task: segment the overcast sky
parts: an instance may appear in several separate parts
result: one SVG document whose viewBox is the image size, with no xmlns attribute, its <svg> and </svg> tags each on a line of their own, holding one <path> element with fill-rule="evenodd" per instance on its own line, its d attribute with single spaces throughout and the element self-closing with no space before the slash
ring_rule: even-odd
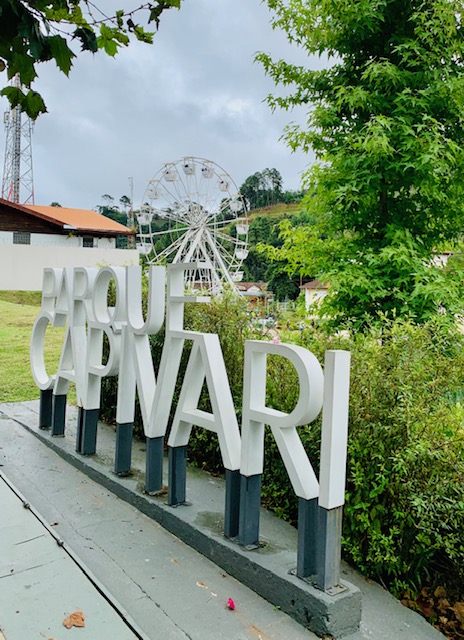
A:
<svg viewBox="0 0 464 640">
<path fill-rule="evenodd" d="M 94 56 L 86 52 L 78 57 L 68 79 L 52 63 L 38 65 L 39 77 L 34 86 L 44 97 L 49 113 L 38 118 L 33 135 L 33 155 L 35 204 L 48 204 L 55 200 L 67 207 L 93 208 L 102 203 L 101 196 L 110 193 L 117 202 L 123 194 L 130 195 L 129 176 L 134 179 L 134 205 L 139 207 L 148 181 L 165 163 L 189 156 L 211 159 L 229 173 L 238 187 L 250 175 L 267 167 L 274 167 L 282 173 L 285 189 L 299 189 L 301 174 L 312 158 L 301 153 L 292 153 L 280 139 L 285 125 L 292 121 L 303 121 L 304 113 L 272 112 L 263 100 L 275 88 L 259 64 L 253 62 L 255 53 L 262 50 L 283 58 L 304 64 L 307 60 L 303 53 L 288 45 L 283 33 L 271 29 L 269 9 L 258 0 L 185 0 L 182 9 L 164 12 L 154 46 L 134 43 L 112 59 L 101 52 Z M 0 154 L 4 154 L 5 132 L 0 132 Z M 111 6 L 131 6 L 126 2 L 110 1 Z M 0 107 L 4 112 L 9 107 L 2 97 Z M 6 73 L 1 73 L 0 80 L 2 87 L 6 81 Z"/>
</svg>

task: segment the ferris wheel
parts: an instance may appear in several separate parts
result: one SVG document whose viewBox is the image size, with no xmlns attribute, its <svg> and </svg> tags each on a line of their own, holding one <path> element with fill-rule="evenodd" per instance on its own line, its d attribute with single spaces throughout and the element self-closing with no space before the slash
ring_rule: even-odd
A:
<svg viewBox="0 0 464 640">
<path fill-rule="evenodd" d="M 137 220 L 137 247 L 141 254 L 146 255 L 149 263 L 163 264 L 174 263 L 201 263 L 200 267 L 186 271 L 185 285 L 188 290 L 199 289 L 217 294 L 227 282 L 232 285 L 244 278 L 240 266 L 248 254 L 248 222 L 246 205 L 233 180 L 225 171 L 212 161 L 195 157 L 186 157 L 174 162 L 166 163 L 149 182 Z"/>
</svg>

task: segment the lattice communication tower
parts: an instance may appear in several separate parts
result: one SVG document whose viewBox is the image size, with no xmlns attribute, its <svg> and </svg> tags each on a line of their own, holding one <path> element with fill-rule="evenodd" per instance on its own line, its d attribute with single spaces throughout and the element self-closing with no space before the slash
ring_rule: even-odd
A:
<svg viewBox="0 0 464 640">
<path fill-rule="evenodd" d="M 17 106 L 4 113 L 4 121 L 6 134 L 4 166 L 2 186 L 2 198 L 15 203 L 34 204 L 33 168 L 32 163 L 32 130 L 33 124 L 31 120 L 26 114 L 21 112 L 20 106 Z M 15 76 L 12 81 L 12 85 L 20 88 L 19 76 Z"/>
</svg>

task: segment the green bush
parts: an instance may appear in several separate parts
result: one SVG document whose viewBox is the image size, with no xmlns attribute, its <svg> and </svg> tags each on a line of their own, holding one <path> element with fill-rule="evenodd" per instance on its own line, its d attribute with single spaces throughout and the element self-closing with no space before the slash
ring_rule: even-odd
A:
<svg viewBox="0 0 464 640">
<path fill-rule="evenodd" d="M 366 574 L 381 581 L 398 594 L 406 587 L 438 584 L 462 592 L 464 573 L 464 433 L 464 337 L 439 318 L 422 326 L 399 320 L 387 322 L 363 334 L 333 337 L 314 329 L 282 336 L 284 341 L 297 341 L 312 351 L 322 363 L 326 349 L 348 349 L 352 355 L 346 504 L 344 512 L 343 548 L 345 557 Z M 267 428 L 263 482 L 263 503 L 282 517 L 296 524 L 297 501 L 272 435 Z M 291 365 L 283 358 L 272 356 L 268 362 L 267 404 L 290 412 L 297 399 L 296 375 Z M 300 428 L 300 437 L 318 474 L 321 423 L 319 418 L 315 423 Z M 204 448 L 204 439 L 210 437 L 199 429 L 189 445 L 190 455 L 200 465 L 210 469 L 211 449 Z"/>
<path fill-rule="evenodd" d="M 346 505 L 344 515 L 343 547 L 345 555 L 365 573 L 382 581 L 398 593 L 406 586 L 419 587 L 423 584 L 440 584 L 463 590 L 464 562 L 464 407 L 461 403 L 464 378 L 464 340 L 462 334 L 443 324 L 439 318 L 422 326 L 400 321 L 385 322 L 384 326 L 354 337 L 334 340 L 308 333 L 301 337 L 307 346 L 320 356 L 325 348 L 342 347 L 352 351 L 352 362 Z"/>
</svg>

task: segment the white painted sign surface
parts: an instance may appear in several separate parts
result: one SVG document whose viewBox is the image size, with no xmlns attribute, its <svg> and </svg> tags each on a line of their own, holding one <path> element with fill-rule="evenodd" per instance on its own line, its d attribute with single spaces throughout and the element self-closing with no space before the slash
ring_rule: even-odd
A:
<svg viewBox="0 0 464 640">
<path fill-rule="evenodd" d="M 34 324 L 31 340 L 31 368 L 36 385 L 42 390 L 52 389 L 56 395 L 66 395 L 70 381 L 76 384 L 78 403 L 85 409 L 99 409 L 101 378 L 110 375 L 119 375 L 116 421 L 121 424 L 133 422 L 136 391 L 139 397 L 145 435 L 150 438 L 161 437 L 166 434 L 174 391 L 185 341 L 192 341 L 192 348 L 173 422 L 168 444 L 172 447 L 187 446 L 193 424 L 216 433 L 225 468 L 239 471 L 246 476 L 262 474 L 264 458 L 264 424 L 270 426 L 296 494 L 305 499 L 319 498 L 319 504 L 327 509 L 342 506 L 344 499 L 347 435 L 350 353 L 341 351 L 327 351 L 325 362 L 325 378 L 320 364 L 313 354 L 299 346 L 258 341 L 246 341 L 241 434 L 238 425 L 218 335 L 184 330 L 184 306 L 186 302 L 208 303 L 210 298 L 184 295 L 184 271 L 198 265 L 176 264 L 167 269 L 167 293 L 165 301 L 166 271 L 164 267 L 150 267 L 147 317 L 142 315 L 141 267 L 122 267 L 45 269 L 41 310 Z M 290 361 L 297 372 L 299 387 L 298 402 L 289 414 L 266 406 L 267 359 L 268 355 L 278 355 Z M 322 408 L 323 414 L 320 477 L 318 481 L 298 434 L 296 427 L 314 422 Z M 67 326 L 58 370 L 53 375 L 46 371 L 43 356 L 48 325 Z M 165 338 L 159 371 L 155 372 L 148 338 L 160 330 L 165 320 Z M 204 382 L 208 389 L 212 409 L 211 413 L 198 409 L 198 403 Z M 115 307 L 108 307 L 108 290 L 111 284 L 115 289 Z M 109 355 L 106 362 L 102 361 L 104 334 L 109 342 Z"/>
</svg>

